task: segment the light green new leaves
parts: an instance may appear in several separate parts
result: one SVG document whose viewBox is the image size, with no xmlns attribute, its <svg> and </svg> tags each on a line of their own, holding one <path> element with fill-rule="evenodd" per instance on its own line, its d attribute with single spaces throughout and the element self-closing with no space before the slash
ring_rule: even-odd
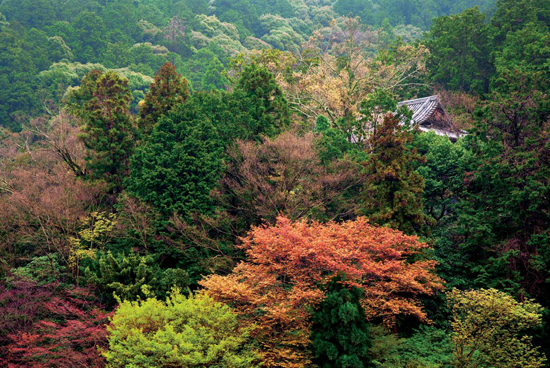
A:
<svg viewBox="0 0 550 368">
<path fill-rule="evenodd" d="M 488 367 L 511 368 L 519 367 L 526 368 L 538 368 L 544 365 L 545 358 L 531 342 L 531 337 L 522 334 L 525 330 L 538 326 L 542 321 L 541 306 L 529 300 L 519 304 L 508 294 L 492 289 L 487 290 L 483 289 L 463 292 L 455 289 L 448 293 L 448 299 L 453 315 L 452 327 L 453 331 L 452 341 L 454 345 L 455 368 L 477 368 Z"/>
<path fill-rule="evenodd" d="M 107 367 L 157 368 L 168 367 L 201 367 L 222 368 L 256 367 L 259 356 L 249 342 L 249 329 L 240 327 L 236 316 L 229 307 L 215 301 L 207 295 L 199 294 L 187 298 L 176 291 L 165 302 L 152 298 L 145 301 L 129 302 L 123 301 L 112 318 L 109 333 L 109 349 L 103 353 L 108 363 Z"/>
</svg>

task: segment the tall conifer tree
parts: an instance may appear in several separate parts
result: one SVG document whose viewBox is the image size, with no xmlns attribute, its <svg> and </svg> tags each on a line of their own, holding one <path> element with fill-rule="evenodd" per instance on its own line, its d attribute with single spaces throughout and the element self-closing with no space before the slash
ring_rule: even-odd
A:
<svg viewBox="0 0 550 368">
<path fill-rule="evenodd" d="M 346 279 L 340 275 L 330 281 L 327 286 L 325 299 L 319 304 L 313 316 L 312 337 L 312 347 L 315 358 L 314 362 L 323 368 L 364 368 L 369 367 L 368 350 L 371 345 L 368 332 L 365 312 L 360 303 L 362 295 L 361 289 L 352 286 L 348 287 L 341 283 Z"/>
<path fill-rule="evenodd" d="M 384 117 L 382 122 L 369 137 L 369 145 L 372 152 L 365 164 L 366 183 L 363 189 L 364 207 L 365 214 L 375 223 L 389 226 L 409 234 L 421 235 L 426 233 L 431 220 L 423 211 L 422 195 L 425 181 L 413 167 L 413 161 L 421 159 L 416 150 L 408 147 L 412 140 L 412 133 L 400 125 L 399 118 L 391 113 L 387 113 Z"/>
<path fill-rule="evenodd" d="M 84 125 L 80 137 L 88 150 L 87 161 L 87 167 L 91 173 L 91 177 L 95 179 L 104 179 L 109 185 L 111 191 L 121 190 L 122 180 L 127 174 L 129 158 L 135 145 L 134 140 L 135 131 L 132 117 L 129 111 L 130 107 L 131 95 L 128 85 L 128 80 L 121 78 L 115 73 L 109 71 L 97 78 L 93 97 L 83 105 L 83 111 Z"/>
<path fill-rule="evenodd" d="M 150 90 L 145 96 L 144 100 L 141 104 L 139 126 L 143 133 L 150 133 L 154 125 L 162 115 L 166 115 L 174 106 L 184 103 L 188 99 L 189 95 L 187 80 L 177 73 L 174 65 L 168 62 L 163 65 L 155 76 L 154 82 L 150 86 Z"/>
</svg>

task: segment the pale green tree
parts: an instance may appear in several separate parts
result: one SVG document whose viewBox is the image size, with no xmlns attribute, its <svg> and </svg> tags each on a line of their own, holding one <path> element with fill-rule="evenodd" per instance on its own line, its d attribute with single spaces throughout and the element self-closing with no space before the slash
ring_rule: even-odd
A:
<svg viewBox="0 0 550 368">
<path fill-rule="evenodd" d="M 131 302 L 125 301 L 121 303 L 111 320 L 111 324 L 108 328 L 109 334 L 109 349 L 103 353 L 107 360 L 107 367 L 146 367 L 150 368 L 175 367 L 197 367 L 226 368 L 255 367 L 259 357 L 250 342 L 249 329 L 240 327 L 237 317 L 228 306 L 215 301 L 204 293 L 187 297 L 176 291 L 169 296 L 165 302 L 152 298 L 142 301 Z"/>
<path fill-rule="evenodd" d="M 453 317 L 451 324 L 453 329 L 452 342 L 454 346 L 454 367 L 459 368 L 483 368 L 488 367 L 511 368 L 536 368 L 544 366 L 545 358 L 532 343 L 532 338 L 524 332 L 541 324 L 542 320 L 542 306 L 529 300 L 520 303 L 506 293 L 494 289 L 463 291 L 454 289 L 447 294 Z"/>
</svg>

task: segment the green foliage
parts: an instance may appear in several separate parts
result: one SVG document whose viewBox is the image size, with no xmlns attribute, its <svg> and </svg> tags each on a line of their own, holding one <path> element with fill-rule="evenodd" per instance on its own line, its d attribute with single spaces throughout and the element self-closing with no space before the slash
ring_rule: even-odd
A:
<svg viewBox="0 0 550 368">
<path fill-rule="evenodd" d="M 93 68 L 86 73 L 81 79 L 80 86 L 77 88 L 71 90 L 66 97 L 65 103 L 71 113 L 84 119 L 87 112 L 85 108 L 93 98 L 96 90 L 98 81 L 103 75 L 103 71 L 99 69 Z M 63 79 L 66 80 L 68 73 L 61 71 L 60 72 L 57 64 L 51 74 L 63 74 Z M 78 72 L 80 68 L 73 68 L 74 74 L 71 76 L 78 77 Z M 64 68 L 67 64 L 59 66 Z"/>
<path fill-rule="evenodd" d="M 460 14 L 436 19 L 425 40 L 431 52 L 430 63 L 434 80 L 448 88 L 464 90 L 479 93 L 487 93 L 490 89 L 509 88 L 502 75 L 518 74 L 530 79 L 534 73 L 539 73 L 536 80 L 547 80 L 541 76 L 548 72 L 548 43 L 550 20 L 550 7 L 545 0 L 498 0 L 495 13 L 489 23 L 485 22 L 485 16 L 476 8 L 467 10 Z"/>
<path fill-rule="evenodd" d="M 357 145 L 352 143 L 348 140 L 348 135 L 341 129 L 332 127 L 327 117 L 320 115 L 316 121 L 314 132 L 319 134 L 320 138 L 317 140 L 316 147 L 319 153 L 319 157 L 322 163 L 326 165 L 335 160 L 341 159 L 348 155 L 357 158 L 357 161 L 360 161 L 361 151 Z"/>
<path fill-rule="evenodd" d="M 364 165 L 365 183 L 362 193 L 364 212 L 375 223 L 389 226 L 409 234 L 426 234 L 432 219 L 423 213 L 422 195 L 425 183 L 423 177 L 414 169 L 414 162 L 421 159 L 416 150 L 409 148 L 413 135 L 405 127 L 400 126 L 398 117 L 388 112 L 380 126 L 375 125 L 374 130 L 369 138 L 370 154 Z"/>
<path fill-rule="evenodd" d="M 84 224 L 90 226 L 79 231 L 78 238 L 71 237 L 70 240 L 73 246 L 78 249 L 85 248 L 89 249 L 100 248 L 107 243 L 107 240 L 110 234 L 114 229 L 117 223 L 116 215 L 111 213 L 110 214 L 94 212 L 90 214 L 89 219 L 84 219 Z"/>
<path fill-rule="evenodd" d="M 369 123 L 377 124 L 380 116 L 385 114 L 389 112 L 397 112 L 397 102 L 394 96 L 391 92 L 384 90 L 377 89 L 373 93 L 369 94 L 365 100 L 361 102 L 361 114 L 366 117 Z M 406 116 L 407 110 L 400 110 L 398 113 Z"/>
<path fill-rule="evenodd" d="M 73 114 L 80 115 L 82 108 L 84 102 L 89 101 L 92 97 L 96 81 L 92 76 L 98 77 L 103 72 L 110 70 L 128 80 L 128 86 L 132 93 L 132 111 L 136 109 L 137 103 L 143 99 L 142 94 L 149 86 L 153 79 L 146 75 L 134 71 L 127 68 L 109 69 L 101 64 L 93 63 L 82 64 L 78 62 L 73 62 L 61 61 L 51 65 L 49 69 L 43 71 L 38 74 L 41 87 L 50 92 L 53 98 L 60 92 L 59 88 L 63 89 L 67 88 L 62 102 L 68 106 Z"/>
<path fill-rule="evenodd" d="M 493 78 L 492 83 L 493 90 L 508 94 L 519 88 L 518 83 L 511 83 L 508 76 L 513 75 L 516 80 L 525 79 L 521 83 L 526 83 L 530 88 L 542 90 L 548 90 L 550 83 L 546 77 L 550 72 L 550 63 L 547 62 L 550 58 L 550 24 L 546 25 L 539 22 L 532 22 L 526 24 L 523 28 L 516 31 L 507 33 L 506 37 L 501 47 L 495 54 L 496 55 L 495 62 L 496 74 Z"/>
<path fill-rule="evenodd" d="M 471 130 L 463 145 L 472 152 L 462 167 L 463 175 L 451 177 L 458 185 L 461 179 L 463 188 L 456 197 L 457 201 L 444 226 L 436 230 L 436 247 L 441 264 L 442 275 L 453 285 L 461 288 L 482 287 L 493 287 L 519 297 L 528 294 L 545 305 L 550 293 L 548 267 L 550 263 L 550 239 L 548 235 L 549 222 L 547 207 L 549 195 L 548 171 L 548 126 L 549 108 L 547 96 L 548 90 L 548 64 L 549 2 L 535 0 L 515 1 L 502 0 L 497 3 L 496 11 L 489 24 L 483 24 L 478 20 L 478 28 L 484 30 L 490 42 L 484 54 L 491 55 L 487 78 L 490 83 L 476 113 L 475 129 Z M 479 33 L 473 29 L 470 37 L 464 36 L 447 43 L 449 51 L 460 50 L 466 39 L 476 40 L 475 35 Z M 442 31 L 440 40 L 455 33 L 447 18 L 441 24 L 449 23 Z M 459 78 L 471 80 L 482 74 L 472 68 Z M 470 21 L 483 15 L 470 11 L 456 17 L 471 16 Z M 439 65 L 446 66 L 449 55 L 442 51 Z M 548 336 L 543 332 L 539 341 L 548 349 Z M 441 73 L 441 82 L 452 88 L 447 77 Z M 436 39 L 429 39 L 438 47 Z"/>
<path fill-rule="evenodd" d="M 128 86 L 128 80 L 121 78 L 113 72 L 109 72 L 99 75 L 94 71 L 95 78 L 90 82 L 93 96 L 89 101 L 85 102 L 81 113 L 84 120 L 83 132 L 80 137 L 88 150 L 87 161 L 87 167 L 91 173 L 91 178 L 98 179 L 104 179 L 110 185 L 110 189 L 116 191 L 121 189 L 122 179 L 127 173 L 129 159 L 135 144 L 133 119 L 129 112 L 131 96 Z M 96 78 L 95 88 L 92 81 Z"/>
<path fill-rule="evenodd" d="M 48 49 L 48 36 L 43 32 L 35 29 L 27 30 L 10 24 L 0 27 L 0 81 L 3 87 L 0 92 L 0 125 L 18 132 L 21 128 L 21 123 L 25 116 L 37 114 L 40 110 L 40 102 L 35 92 L 38 87 L 36 76 L 39 70 L 45 68 L 51 63 L 54 56 Z"/>
<path fill-rule="evenodd" d="M 285 99 L 272 74 L 264 67 L 252 65 L 246 68 L 240 77 L 233 93 L 218 91 L 207 93 L 196 93 L 183 104 L 178 105 L 157 123 L 143 146 L 137 149 L 131 161 L 131 173 L 127 183 L 128 191 L 143 200 L 151 204 L 166 215 L 177 212 L 189 220 L 195 212 L 206 214 L 212 213 L 214 206 L 210 193 L 219 178 L 222 167 L 223 149 L 228 146 L 237 139 L 259 139 L 261 135 L 273 136 L 280 132 L 288 123 L 289 110 Z"/>
<path fill-rule="evenodd" d="M 94 12 L 82 11 L 74 20 L 73 29 L 75 30 L 74 35 L 74 43 L 76 47 L 76 54 L 79 62 L 99 62 L 107 48 L 107 41 L 105 37 L 107 30 L 102 18 Z"/>
<path fill-rule="evenodd" d="M 491 20 L 491 24 L 494 29 L 494 33 L 495 41 L 499 44 L 503 43 L 509 34 L 512 34 L 524 28 L 527 24 L 539 21 L 547 24 L 550 20 L 550 7 L 546 1 L 542 0 L 498 0 L 495 13 Z"/>
<path fill-rule="evenodd" d="M 425 157 L 425 162 L 417 163 L 417 171 L 424 178 L 425 184 L 423 196 L 425 213 L 435 220 L 432 235 L 436 258 L 439 262 L 438 269 L 438 274 L 444 278 L 450 286 L 459 287 L 468 287 L 470 281 L 465 276 L 467 264 L 467 256 L 461 251 L 457 251 L 457 245 L 452 235 L 456 226 L 459 201 L 464 195 L 466 189 L 464 183 L 466 172 L 470 172 L 475 166 L 475 160 L 466 141 L 462 139 L 453 144 L 448 137 L 442 136 L 430 132 L 415 135 L 413 144 L 419 154 Z"/>
<path fill-rule="evenodd" d="M 93 285 L 104 295 L 110 303 L 114 302 L 116 297 L 124 300 L 133 301 L 150 297 L 164 298 L 173 287 L 185 288 L 190 284 L 186 271 L 179 269 L 160 269 L 158 257 L 151 255 L 140 255 L 134 252 L 115 254 L 100 251 L 96 253 L 93 259 L 88 259 L 84 264 L 83 279 L 85 283 Z"/>
<path fill-rule="evenodd" d="M 414 332 L 413 335 L 407 338 L 401 337 L 387 330 L 382 326 L 372 326 L 371 330 L 372 348 L 368 351 L 373 360 L 374 366 L 378 368 L 450 368 L 452 359 L 452 347 L 449 335 L 446 331 L 432 327 L 424 326 Z"/>
<path fill-rule="evenodd" d="M 210 197 L 210 192 L 217 181 L 221 170 L 223 145 L 219 138 L 217 130 L 212 121 L 201 109 L 196 103 L 196 99 L 192 98 L 185 104 L 179 105 L 158 121 L 144 145 L 137 148 L 131 159 L 131 173 L 126 182 L 128 191 L 139 198 L 151 204 L 166 215 L 176 212 L 189 218 L 194 212 L 209 213 L 213 210 L 213 203 Z"/>
<path fill-rule="evenodd" d="M 201 82 L 201 86 L 202 90 L 225 89 L 229 84 L 229 80 L 225 77 L 224 73 L 225 69 L 222 63 L 217 58 L 213 58 L 209 64 L 203 77 Z"/>
<path fill-rule="evenodd" d="M 225 273 L 245 255 L 235 244 L 251 223 L 261 225 L 287 209 L 283 205 L 309 197 L 307 214 L 325 221 L 333 212 L 352 219 L 360 205 L 373 223 L 398 228 L 410 234 L 430 235 L 439 274 L 453 288 L 494 287 L 522 301 L 531 296 L 546 308 L 550 299 L 550 99 L 550 2 L 546 0 L 111 0 L 0 0 L 0 214 L 0 281 L 11 294 L 16 280 L 39 287 L 64 288 L 72 281 L 93 284 L 97 293 L 114 307 L 113 293 L 124 299 L 118 321 L 127 320 L 114 341 L 111 366 L 255 366 L 246 331 L 235 327 L 225 340 L 212 331 L 228 321 L 236 327 L 235 316 L 219 305 L 214 306 L 221 320 L 205 322 L 198 310 L 214 302 L 172 295 L 167 304 L 146 297 L 165 298 L 171 286 L 192 287 L 204 273 Z M 540 309 L 532 302 L 518 303 L 496 290 L 453 293 L 454 335 L 430 326 L 411 331 L 408 320 L 399 318 L 393 334 L 373 326 L 370 338 L 355 333 L 358 344 L 349 343 L 358 312 L 353 289 L 331 284 L 330 297 L 320 306 L 313 325 L 320 331 L 313 339 L 322 366 L 427 367 L 450 367 L 454 340 L 456 366 L 473 367 L 542 366 L 533 343 L 550 350 L 550 312 L 544 312 L 547 326 L 539 329 Z M 344 119 L 331 121 L 320 115 L 309 139 L 316 145 L 314 155 L 281 134 L 291 125 L 288 103 L 277 81 L 283 80 L 296 104 L 294 71 L 303 71 L 320 60 L 301 53 L 314 30 L 328 59 L 340 51 L 332 46 L 347 38 L 368 44 L 368 69 L 343 56 L 333 63 L 337 69 L 348 62 L 351 80 L 365 74 L 362 120 L 343 113 Z M 392 92 L 404 99 L 432 95 L 434 86 L 440 93 L 440 98 L 454 123 L 464 120 L 467 136 L 455 143 L 432 133 L 415 134 L 399 122 L 410 121 L 410 113 L 398 109 Z M 412 77 L 398 50 L 421 48 L 424 43 L 430 50 L 427 82 L 420 54 Z M 226 153 L 240 139 L 240 147 L 250 147 L 251 165 L 231 173 Z M 423 300 L 437 326 L 448 326 L 447 310 L 441 294 Z M 243 196 L 235 189 L 224 202 L 215 194 L 224 168 L 227 181 L 247 186 Z M 85 163 L 75 178 L 58 164 L 60 152 Z M 270 146 L 259 156 L 252 147 L 266 136 L 284 142 L 286 151 Z M 349 35 L 338 15 L 360 16 L 364 23 Z M 386 77 L 409 80 L 406 85 L 377 90 L 373 85 Z M 0 305 L 0 317 L 31 309 L 18 296 L 16 308 Z M 339 198 L 330 188 L 350 178 L 358 181 Z M 83 194 L 91 184 L 102 192 L 106 181 L 108 195 L 92 200 Z M 65 196 L 68 189 L 83 208 L 73 217 L 74 202 L 50 201 Z M 56 116 L 66 106 L 75 117 L 61 127 Z M 51 341 L 73 341 L 81 331 L 67 324 L 68 339 L 60 335 Z M 38 329 L 32 338 L 51 347 L 49 334 Z M 182 327 L 183 310 L 193 310 L 193 323 Z M 95 333 L 88 333 L 87 353 L 96 352 Z M 300 135 L 312 127 L 295 120 Z M 81 141 L 72 136 L 76 123 L 81 125 Z M 23 347 L 28 337 L 21 329 L 17 344 Z M 27 349 L 28 358 L 40 365 L 38 355 Z M 254 209 L 254 221 L 248 221 L 245 208 Z M 293 152 L 292 160 L 288 161 L 280 152 Z M 526 326 L 535 338 L 522 337 Z M 331 20 L 337 32 L 327 36 Z M 60 307 L 53 296 L 47 307 Z M 280 49 L 256 54 L 252 49 Z M 39 325 L 48 326 L 59 321 L 43 320 Z M 31 258 L 30 250 L 47 256 Z M 363 355 L 370 339 L 374 347 Z M 240 151 L 231 160 L 242 162 Z M 295 57 L 279 50 L 297 51 Z"/>
<path fill-rule="evenodd" d="M 456 202 L 463 189 L 463 171 L 468 168 L 468 163 L 471 159 L 471 153 L 466 146 L 462 139 L 453 144 L 447 136 L 440 136 L 432 132 L 414 135 L 414 145 L 417 149 L 419 154 L 425 157 L 425 162 L 420 163 L 417 170 L 420 175 L 424 178 L 425 184 L 423 196 L 426 213 L 443 226 L 456 219 L 455 212 Z"/>
<path fill-rule="evenodd" d="M 59 85 L 56 80 L 48 80 L 49 84 L 45 86 L 37 82 L 37 75 L 55 63 L 64 62 L 94 63 L 104 65 L 108 68 L 128 69 L 151 77 L 166 62 L 173 63 L 197 91 L 228 86 L 219 72 L 231 57 L 257 49 L 274 47 L 280 49 L 299 50 L 302 44 L 308 40 L 314 30 L 326 25 L 339 14 L 346 16 L 350 13 L 361 16 L 366 25 L 384 26 L 385 38 L 392 38 L 388 23 L 395 27 L 394 33 L 401 35 L 406 39 L 417 39 L 421 28 L 426 29 L 433 17 L 456 12 L 477 4 L 484 9 L 495 0 L 375 0 L 341 0 L 332 5 L 327 1 L 262 0 L 214 1 L 199 0 L 171 2 L 166 0 L 132 2 L 125 0 L 110 1 L 42 0 L 4 0 L 0 5 L 2 16 L 0 20 L 0 67 L 11 66 L 0 72 L 0 81 L 4 87 L 0 94 L 0 123 L 17 131 L 21 128 L 22 114 L 34 116 L 44 112 L 44 102 L 56 101 Z M 535 8 L 544 5 L 544 0 L 532 1 Z M 136 95 L 132 106 L 134 113 L 140 96 Z M 45 99 L 43 88 L 50 92 Z M 540 10 L 539 20 L 545 18 Z"/>
<path fill-rule="evenodd" d="M 333 8 L 335 12 L 341 15 L 346 16 L 350 15 L 355 16 L 359 16 L 363 19 L 366 20 L 372 17 L 371 11 L 373 6 L 373 4 L 371 0 L 366 1 L 362 0 L 339 0 L 334 4 Z"/>
<path fill-rule="evenodd" d="M 471 271 L 469 278 L 474 280 L 477 287 L 492 287 L 507 291 L 513 295 L 525 292 L 544 300 L 550 295 L 548 267 L 550 263 L 550 238 L 547 230 L 550 226 L 550 218 L 547 211 L 550 195 L 549 129 L 550 105 L 542 90 L 526 86 L 526 80 L 518 76 L 508 78 L 508 84 L 516 86 L 515 91 L 509 94 L 494 92 L 482 111 L 475 134 L 471 136 L 475 167 L 466 178 L 467 191 L 459 203 L 457 233 L 464 237 L 460 245 L 460 252 L 468 257 Z"/>
<path fill-rule="evenodd" d="M 32 1 L 30 0 L 24 0 L 19 2 L 9 1 L 2 2 L 0 10 L 12 21 L 16 21 L 34 28 L 40 28 L 50 24 L 56 19 L 55 14 L 55 6 L 51 1 L 45 0 Z"/>
<path fill-rule="evenodd" d="M 274 77 L 265 66 L 253 63 L 245 66 L 236 85 L 233 98 L 246 101 L 245 107 L 254 125 L 248 127 L 249 133 L 249 137 L 257 137 L 262 134 L 272 137 L 289 125 L 289 117 L 290 113 L 288 103 Z"/>
<path fill-rule="evenodd" d="M 492 69 L 490 57 L 492 48 L 489 26 L 485 22 L 485 14 L 481 13 L 478 6 L 456 15 L 446 16 L 435 19 L 430 31 L 425 39 L 426 44 L 430 50 L 429 66 L 432 71 L 434 81 L 452 89 L 469 91 L 479 93 L 487 92 Z"/>
<path fill-rule="evenodd" d="M 452 341 L 454 345 L 454 366 L 458 368 L 499 367 L 505 368 L 520 367 L 534 368 L 543 366 L 545 358 L 531 342 L 531 337 L 525 334 L 526 330 L 541 324 L 542 307 L 528 299 L 521 303 L 516 302 L 511 296 L 493 289 L 485 289 L 462 292 L 455 289 L 448 293 L 448 299 L 453 312 L 453 319 L 452 323 L 453 331 Z"/>
<path fill-rule="evenodd" d="M 259 16 L 263 14 L 277 14 L 289 19 L 295 12 L 289 0 L 275 1 L 241 0 L 227 1 L 229 0 L 215 0 L 212 3 L 216 15 L 223 21 L 234 23 L 239 28 L 239 32 L 245 34 L 253 32 L 257 33 L 261 31 L 261 27 L 258 20 Z"/>
<path fill-rule="evenodd" d="M 345 277 L 335 277 L 326 285 L 325 298 L 318 306 L 313 314 L 313 323 L 311 331 L 312 347 L 315 358 L 314 363 L 323 368 L 358 368 L 369 367 L 368 350 L 370 346 L 368 327 L 365 316 L 365 312 L 360 303 L 362 295 L 362 290 L 356 287 L 349 287 L 343 284 Z"/>
<path fill-rule="evenodd" d="M 109 349 L 103 353 L 107 360 L 107 367 L 120 367 L 124 366 L 137 367 L 208 367 L 219 368 L 256 367 L 259 357 L 250 343 L 249 329 L 240 327 L 240 323 L 229 307 L 215 301 L 207 295 L 199 294 L 186 297 L 175 291 L 163 302 L 153 298 L 142 301 L 131 302 L 125 301 L 121 303 L 112 318 L 109 329 Z"/>
<path fill-rule="evenodd" d="M 65 267 L 60 263 L 59 256 L 55 253 L 33 258 L 29 263 L 24 266 L 11 270 L 10 273 L 14 277 L 33 281 L 40 285 L 50 284 L 64 279 L 66 275 L 65 271 L 66 271 Z"/>
<path fill-rule="evenodd" d="M 217 64 L 216 60 L 219 62 L 221 62 L 218 57 L 211 49 L 207 48 L 201 48 L 192 56 L 186 61 L 184 74 L 189 78 L 189 81 L 194 90 L 199 91 L 207 90 L 203 86 L 203 80 L 208 68 L 212 64 Z"/>
<path fill-rule="evenodd" d="M 145 95 L 145 99 L 140 104 L 140 116 L 139 125 L 143 134 L 148 134 L 161 116 L 165 115 L 176 105 L 184 103 L 190 95 L 187 86 L 187 81 L 180 75 L 176 73 L 175 66 L 170 63 L 166 63 L 161 68 L 156 75 L 153 83 L 151 84 L 150 89 Z"/>
<path fill-rule="evenodd" d="M 337 0 L 333 6 L 334 11 L 341 15 L 346 16 L 351 15 L 360 17 L 368 24 L 373 24 L 377 26 L 383 25 L 385 20 L 394 25 L 412 25 L 425 29 L 429 28 L 433 19 L 442 16 L 461 12 L 465 9 L 478 5 L 485 10 L 494 4 L 495 0 L 460 0 L 456 1 L 444 0 Z"/>
<path fill-rule="evenodd" d="M 111 213 L 109 214 L 104 213 L 92 212 L 89 217 L 81 220 L 83 227 L 78 233 L 78 237 L 69 237 L 70 251 L 67 262 L 72 271 L 75 278 L 79 277 L 80 265 L 82 260 L 88 258 L 95 259 L 95 251 L 103 249 L 110 239 L 113 231 L 117 223 L 116 215 Z"/>
</svg>

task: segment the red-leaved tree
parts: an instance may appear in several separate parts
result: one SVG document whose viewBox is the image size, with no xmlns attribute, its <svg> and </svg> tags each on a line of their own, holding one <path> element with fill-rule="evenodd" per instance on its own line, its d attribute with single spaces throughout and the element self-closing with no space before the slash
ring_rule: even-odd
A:
<svg viewBox="0 0 550 368">
<path fill-rule="evenodd" d="M 66 289 L 57 284 L 40 285 L 30 280 L 19 279 L 11 282 L 10 288 L 0 285 L 0 366 L 15 368 L 42 368 L 103 367 L 106 363 L 97 348 L 107 346 L 105 325 L 108 321 L 108 314 L 102 310 L 91 292 L 83 288 L 74 288 Z"/>
<path fill-rule="evenodd" d="M 264 361 L 267 367 L 303 367 L 310 363 L 310 357 L 306 348 L 309 343 L 310 309 L 324 298 L 324 293 L 319 287 L 337 274 L 345 274 L 348 284 L 361 288 L 364 292 L 362 303 L 368 319 L 381 318 L 389 324 L 395 323 L 396 315 L 416 316 L 423 321 L 428 321 L 417 296 L 430 295 L 443 288 L 441 281 L 433 272 L 436 261 L 423 259 L 420 254 L 428 247 L 414 236 L 407 236 L 396 230 L 370 225 L 364 217 L 343 223 L 293 222 L 281 216 L 275 226 L 255 227 L 243 241 L 242 246 L 248 255 L 248 261 L 240 263 L 229 276 L 213 275 L 201 282 L 209 295 L 232 306 L 246 321 L 256 324 L 255 332 L 264 352 Z"/>
</svg>

